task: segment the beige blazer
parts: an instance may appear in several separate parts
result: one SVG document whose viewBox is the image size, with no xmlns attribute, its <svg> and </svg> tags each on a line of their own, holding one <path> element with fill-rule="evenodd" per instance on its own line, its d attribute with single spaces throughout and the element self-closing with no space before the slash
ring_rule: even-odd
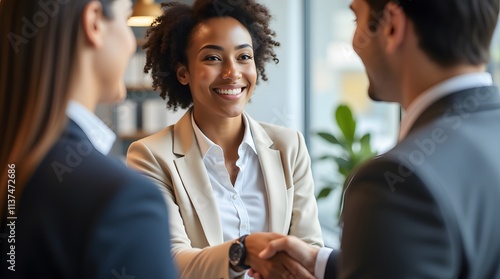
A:
<svg viewBox="0 0 500 279">
<path fill-rule="evenodd" d="M 153 135 L 132 143 L 128 151 L 127 158 L 128 165 L 140 171 L 153 180 L 163 192 L 169 211 L 171 229 L 172 255 L 182 278 L 230 278 L 228 249 L 233 241 L 223 242 L 223 234 L 217 206 L 207 172 L 192 128 L 190 110 L 175 124 Z M 314 195 L 314 188 L 310 165 L 310 158 L 302 135 L 298 132 L 285 128 L 257 122 L 247 115 L 265 181 L 269 207 L 269 231 L 278 233 L 293 235 L 312 245 L 323 246 L 322 236 L 317 214 L 317 206 Z"/>
</svg>

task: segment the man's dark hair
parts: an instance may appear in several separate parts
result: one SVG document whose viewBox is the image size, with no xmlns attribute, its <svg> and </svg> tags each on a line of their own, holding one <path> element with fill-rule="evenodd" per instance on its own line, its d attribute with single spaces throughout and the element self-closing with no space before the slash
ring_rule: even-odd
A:
<svg viewBox="0 0 500 279">
<path fill-rule="evenodd" d="M 420 46 L 432 60 L 445 67 L 463 63 L 477 65 L 488 62 L 490 57 L 489 50 L 494 31 L 497 24 L 499 11 L 499 0 L 364 0 L 370 5 L 372 26 L 376 27 L 383 14 L 383 10 L 387 3 L 393 2 L 401 6 L 404 12 L 414 24 L 419 41 Z"/>
<path fill-rule="evenodd" d="M 160 96 L 167 101 L 167 108 L 188 108 L 193 102 L 191 93 L 188 85 L 183 85 L 177 80 L 176 69 L 181 65 L 187 66 L 187 53 L 188 43 L 191 37 L 193 29 L 200 23 L 209 19 L 217 17 L 232 17 L 239 21 L 248 31 L 251 35 L 257 72 L 262 80 L 267 80 L 264 64 L 272 60 L 277 63 L 278 61 L 273 49 L 281 44 L 274 40 L 275 34 L 269 27 L 271 16 L 267 8 L 253 0 L 197 0 L 192 7 L 178 2 L 162 4 L 163 14 L 157 18 L 146 34 L 147 40 L 143 47 L 146 51 L 146 64 L 144 68 L 145 73 L 151 71 L 154 89 L 160 88 Z"/>
</svg>

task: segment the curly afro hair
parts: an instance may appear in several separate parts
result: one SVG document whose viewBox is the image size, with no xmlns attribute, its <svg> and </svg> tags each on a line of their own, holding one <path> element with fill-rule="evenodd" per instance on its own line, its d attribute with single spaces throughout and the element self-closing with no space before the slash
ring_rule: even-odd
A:
<svg viewBox="0 0 500 279">
<path fill-rule="evenodd" d="M 256 68 L 260 78 L 266 82 L 265 64 L 271 60 L 277 63 L 279 62 L 273 49 L 281 44 L 273 39 L 277 35 L 269 27 L 271 16 L 268 9 L 254 0 L 197 0 L 192 7 L 178 2 L 168 3 L 162 3 L 163 14 L 156 19 L 146 33 L 146 42 L 143 47 L 146 51 L 146 63 L 144 69 L 145 74 L 151 71 L 154 90 L 160 88 L 160 96 L 167 101 L 167 109 L 188 108 L 194 102 L 188 85 L 182 85 L 177 79 L 176 70 L 179 65 L 187 65 L 187 48 L 192 31 L 200 23 L 214 17 L 233 17 L 245 26 L 252 38 Z"/>
</svg>

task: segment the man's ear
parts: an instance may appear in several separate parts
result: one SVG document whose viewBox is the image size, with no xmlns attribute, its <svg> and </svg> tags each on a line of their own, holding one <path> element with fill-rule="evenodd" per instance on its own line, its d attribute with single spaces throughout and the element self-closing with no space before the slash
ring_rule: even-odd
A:
<svg viewBox="0 0 500 279">
<path fill-rule="evenodd" d="M 102 46 L 104 42 L 104 31 L 104 19 L 102 4 L 98 1 L 90 1 L 84 8 L 82 14 L 82 27 L 84 36 L 86 40 L 91 46 L 98 47 Z"/>
<path fill-rule="evenodd" d="M 178 65 L 176 72 L 177 78 L 180 83 L 184 85 L 187 85 L 189 82 L 189 73 L 186 66 L 182 65 L 180 65 L 179 67 Z"/>
<path fill-rule="evenodd" d="M 388 17 L 383 27 L 383 31 L 386 38 L 386 52 L 392 53 L 396 51 L 403 43 L 405 39 L 407 30 L 408 24 L 406 15 L 402 9 L 402 7 L 392 2 L 388 2 L 385 7 L 385 13 L 387 13 Z"/>
</svg>

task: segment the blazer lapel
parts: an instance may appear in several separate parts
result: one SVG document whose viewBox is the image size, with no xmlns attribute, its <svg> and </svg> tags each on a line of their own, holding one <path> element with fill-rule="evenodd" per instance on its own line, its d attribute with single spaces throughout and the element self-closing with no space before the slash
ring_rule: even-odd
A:
<svg viewBox="0 0 500 279">
<path fill-rule="evenodd" d="M 257 151 L 260 164 L 264 179 L 268 199 L 269 217 L 269 231 L 285 234 L 288 234 L 288 227 L 285 227 L 285 217 L 287 214 L 288 201 L 287 194 L 287 190 L 281 158 L 280 151 L 273 149 L 273 142 L 266 132 L 259 123 L 252 119 L 246 114 L 245 114 L 250 123 L 250 127 Z"/>
<path fill-rule="evenodd" d="M 468 89 L 451 94 L 435 102 L 421 114 L 410 129 L 410 133 L 440 117 L 450 117 L 453 115 L 458 115 L 462 118 L 469 117 L 464 115 L 489 109 L 496 109 L 500 108 L 500 96 L 498 88 L 495 86 L 486 86 L 484 87 L 480 87 Z"/>
<path fill-rule="evenodd" d="M 197 213 L 207 240 L 210 246 L 217 245 L 223 243 L 223 235 L 217 205 L 212 191 L 212 187 L 197 144 L 195 135 L 192 129 L 191 118 L 191 109 L 178 121 L 174 128 L 173 152 L 181 157 L 174 160 L 178 173 L 194 207 Z"/>
</svg>

